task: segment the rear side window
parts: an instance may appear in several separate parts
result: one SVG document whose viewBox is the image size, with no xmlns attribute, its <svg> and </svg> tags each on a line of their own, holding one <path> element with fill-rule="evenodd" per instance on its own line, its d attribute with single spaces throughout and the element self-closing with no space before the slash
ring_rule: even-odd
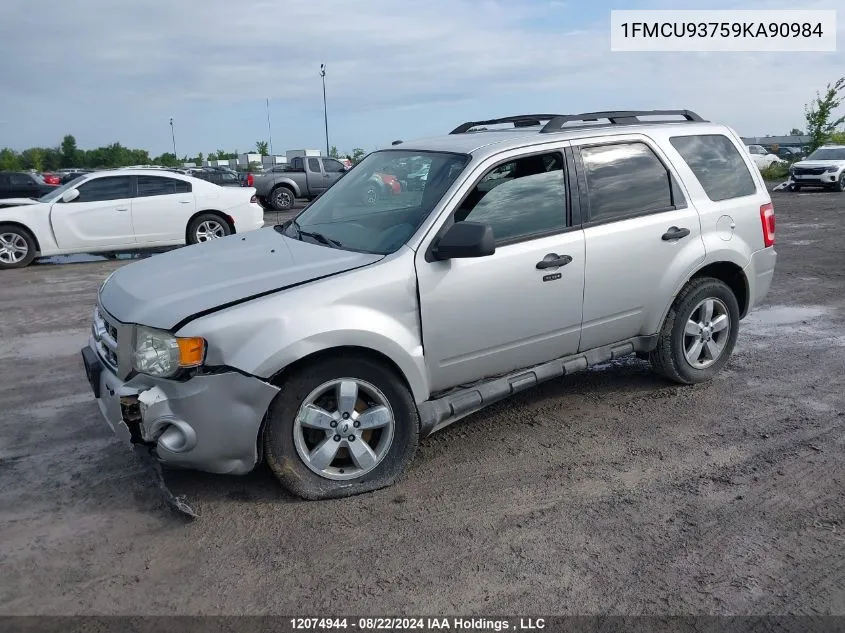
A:
<svg viewBox="0 0 845 633">
<path fill-rule="evenodd" d="M 714 134 L 710 135 L 679 136 L 670 138 L 670 142 L 687 164 L 698 180 L 710 200 L 718 201 L 752 195 L 756 193 L 756 186 L 743 158 L 731 140 L 724 135 Z"/>
<path fill-rule="evenodd" d="M 589 203 L 589 221 L 594 222 L 606 222 L 649 213 L 664 211 L 682 206 L 679 192 L 674 185 L 670 172 L 646 143 L 632 142 L 588 147 L 581 147 L 580 151 L 586 174 Z"/>
<path fill-rule="evenodd" d="M 166 195 L 170 195 L 180 193 L 186 193 L 191 191 L 191 185 L 187 182 L 171 178 L 152 176 L 138 176 L 138 196 L 141 197 Z"/>
<path fill-rule="evenodd" d="M 10 174 L 10 181 L 12 185 L 29 185 L 33 184 L 34 180 L 29 174 Z"/>
<path fill-rule="evenodd" d="M 317 158 L 309 158 L 308 161 L 309 170 L 313 172 L 321 172 L 320 162 Z"/>
</svg>

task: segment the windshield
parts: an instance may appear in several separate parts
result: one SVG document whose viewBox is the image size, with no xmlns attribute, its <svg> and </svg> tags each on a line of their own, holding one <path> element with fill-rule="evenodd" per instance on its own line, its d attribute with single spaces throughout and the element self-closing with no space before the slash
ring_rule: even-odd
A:
<svg viewBox="0 0 845 633">
<path fill-rule="evenodd" d="M 808 156 L 806 160 L 845 160 L 845 148 L 819 148 Z"/>
<path fill-rule="evenodd" d="M 394 150 L 373 152 L 342 177 L 298 216 L 285 230 L 285 235 L 334 247 L 370 253 L 387 254 L 396 251 L 412 236 L 465 167 L 471 157 L 464 154 Z M 426 179 L 409 179 L 410 174 L 424 168 L 428 171 Z"/>
<path fill-rule="evenodd" d="M 83 174 L 69 182 L 56 188 L 38 199 L 39 202 L 44 202 L 48 203 L 53 202 L 62 196 L 67 191 L 74 188 L 83 181 L 88 174 Z"/>
</svg>

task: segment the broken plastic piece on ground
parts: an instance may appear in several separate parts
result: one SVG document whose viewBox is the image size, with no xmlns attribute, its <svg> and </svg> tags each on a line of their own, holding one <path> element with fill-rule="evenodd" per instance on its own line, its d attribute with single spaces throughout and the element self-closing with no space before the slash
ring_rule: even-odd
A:
<svg viewBox="0 0 845 633">
<path fill-rule="evenodd" d="M 786 181 L 776 186 L 771 190 L 775 191 L 779 191 L 782 190 L 787 189 L 790 184 L 790 181 Z"/>
<path fill-rule="evenodd" d="M 198 518 L 199 516 L 187 502 L 185 496 L 175 496 L 167 487 L 161 465 L 153 455 L 148 447 L 136 445 L 135 451 L 147 467 L 151 469 L 153 472 L 159 488 L 163 493 L 165 498 L 170 505 L 184 514 L 192 518 Z"/>
</svg>

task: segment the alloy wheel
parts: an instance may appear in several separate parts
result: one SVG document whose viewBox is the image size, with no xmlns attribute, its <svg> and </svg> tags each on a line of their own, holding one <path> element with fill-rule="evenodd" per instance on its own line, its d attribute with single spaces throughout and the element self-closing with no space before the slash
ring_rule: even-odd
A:
<svg viewBox="0 0 845 633">
<path fill-rule="evenodd" d="M 684 354 L 688 363 L 695 369 L 705 369 L 717 361 L 723 353 L 729 339 L 731 326 L 729 313 L 727 307 L 720 299 L 708 298 L 700 302 L 691 313 L 684 330 Z"/>
<path fill-rule="evenodd" d="M 198 226 L 195 233 L 197 242 L 205 242 L 214 239 L 224 237 L 226 234 L 225 230 L 221 223 L 213 220 L 205 220 Z"/>
<path fill-rule="evenodd" d="M 28 245 L 24 237 L 17 233 L 4 233 L 0 235 L 0 262 L 7 264 L 15 264 L 23 260 L 27 257 L 29 250 Z"/>
<path fill-rule="evenodd" d="M 329 381 L 317 387 L 303 400 L 293 425 L 294 443 L 298 456 L 310 470 L 322 477 L 333 480 L 349 480 L 359 478 L 375 469 L 389 452 L 395 432 L 395 417 L 387 398 L 377 387 L 363 380 L 351 378 L 342 378 Z"/>
</svg>

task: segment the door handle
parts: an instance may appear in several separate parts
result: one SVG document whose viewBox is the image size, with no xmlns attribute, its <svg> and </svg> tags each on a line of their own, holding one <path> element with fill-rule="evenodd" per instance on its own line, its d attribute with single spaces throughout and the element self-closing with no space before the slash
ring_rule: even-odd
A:
<svg viewBox="0 0 845 633">
<path fill-rule="evenodd" d="M 129 208 L 127 207 L 119 207 L 121 208 L 116 208 L 116 211 L 120 212 L 124 212 L 129 211 Z"/>
<path fill-rule="evenodd" d="M 545 258 L 536 264 L 537 269 L 541 269 L 553 268 L 563 266 L 571 262 L 573 257 L 566 255 L 560 256 L 555 253 L 551 253 L 543 257 Z"/>
<path fill-rule="evenodd" d="M 181 204 L 189 204 L 192 202 L 188 200 L 182 200 L 178 202 Z"/>
<path fill-rule="evenodd" d="M 681 228 L 675 226 L 668 228 L 667 232 L 662 235 L 662 241 L 672 241 L 680 239 L 689 235 L 690 234 L 690 230 L 686 228 Z"/>
</svg>

